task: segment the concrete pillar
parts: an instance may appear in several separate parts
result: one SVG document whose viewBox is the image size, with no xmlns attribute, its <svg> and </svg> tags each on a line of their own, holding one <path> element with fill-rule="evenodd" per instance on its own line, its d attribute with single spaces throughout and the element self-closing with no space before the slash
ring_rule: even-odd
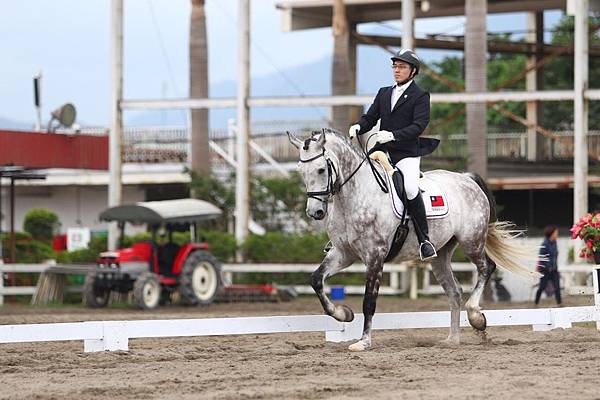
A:
<svg viewBox="0 0 600 400">
<path fill-rule="evenodd" d="M 249 215 L 249 190 L 250 168 L 249 142 L 250 122 L 248 100 L 250 93 L 250 0 L 238 0 L 238 7 L 238 78 L 237 105 L 237 136 L 236 140 L 237 152 L 236 197 L 236 209 L 235 232 L 236 241 L 238 246 L 242 245 L 248 235 Z M 237 252 L 237 262 L 242 261 L 241 252 Z"/>
<path fill-rule="evenodd" d="M 589 0 L 575 0 L 575 33 L 574 62 L 574 183 L 574 213 L 573 217 L 575 221 L 588 212 L 588 156 L 587 145 L 588 123 L 588 101 L 584 97 L 584 92 L 588 87 L 588 73 L 589 27 L 588 17 L 589 9 Z"/>
<path fill-rule="evenodd" d="M 486 28 L 487 0 L 466 0 L 465 7 L 466 18 L 465 39 L 465 70 L 466 92 L 483 92 L 487 91 L 486 61 L 487 47 Z M 487 151 L 486 142 L 487 136 L 486 103 L 468 103 L 466 107 L 467 111 L 467 119 L 466 124 L 468 148 L 468 170 L 479 174 L 485 179 L 487 175 Z"/>
<path fill-rule="evenodd" d="M 123 0 L 112 0 L 111 35 L 112 72 L 111 99 L 111 123 L 109 137 L 109 190 L 108 203 L 109 207 L 121 205 L 122 193 L 122 133 L 123 127 L 121 102 L 123 94 Z M 118 228 L 116 222 L 109 223 L 108 236 L 108 250 L 116 250 L 118 234 Z"/>
<path fill-rule="evenodd" d="M 414 25 L 415 7 L 414 0 L 402 0 L 402 49 L 414 49 Z"/>
<path fill-rule="evenodd" d="M 529 12 L 527 15 L 527 28 L 529 32 L 527 35 L 527 42 L 536 44 L 536 54 L 528 56 L 526 66 L 528 68 L 534 65 L 543 58 L 543 37 L 544 31 L 543 12 Z M 528 145 L 527 150 L 527 159 L 530 161 L 538 161 L 544 158 L 544 137 L 535 130 L 535 128 L 529 127 L 527 130 Z M 541 125 L 543 110 L 541 101 L 528 101 L 526 111 L 526 118 L 529 123 Z M 526 76 L 526 90 L 530 91 L 543 90 L 543 67 L 530 71 Z"/>
</svg>

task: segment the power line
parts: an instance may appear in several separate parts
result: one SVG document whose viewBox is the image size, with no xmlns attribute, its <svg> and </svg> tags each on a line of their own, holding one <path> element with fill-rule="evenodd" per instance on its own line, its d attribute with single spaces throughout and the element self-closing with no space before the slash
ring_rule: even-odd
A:
<svg viewBox="0 0 600 400">
<path fill-rule="evenodd" d="M 153 5 L 152 0 L 147 0 L 148 7 L 149 7 L 154 27 L 156 32 L 163 57 L 166 64 L 168 74 L 175 93 L 177 96 L 181 96 L 175 80 L 169 57 L 162 35 L 155 13 Z M 183 117 L 184 125 L 187 125 L 187 117 L 185 111 L 180 110 L 179 114 Z"/>
<path fill-rule="evenodd" d="M 251 43 L 267 61 L 275 72 L 281 76 L 301 97 L 306 97 L 306 95 L 303 91 L 288 75 L 278 68 L 274 61 L 262 47 L 255 41 L 251 35 Z M 227 10 L 223 8 L 220 1 L 216 1 L 212 4 L 218 4 L 217 8 L 228 18 L 236 25 L 237 21 Z M 327 119 L 327 116 L 318 108 L 313 106 L 312 109 L 316 111 L 320 118 Z"/>
</svg>

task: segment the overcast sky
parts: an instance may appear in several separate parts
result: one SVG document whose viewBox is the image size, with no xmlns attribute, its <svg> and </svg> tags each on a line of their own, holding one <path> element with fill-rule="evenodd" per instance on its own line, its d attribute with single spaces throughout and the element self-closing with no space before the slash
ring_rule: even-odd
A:
<svg viewBox="0 0 600 400">
<path fill-rule="evenodd" d="M 77 106 L 79 123 L 106 125 L 109 119 L 110 73 L 109 41 L 110 37 L 110 0 L 21 0 L 3 2 L 0 18 L 0 49 L 3 61 L 0 68 L 0 118 L 26 122 L 34 121 L 32 77 L 41 70 L 43 75 L 42 94 L 44 121 L 51 110 L 66 102 L 72 102 Z M 126 98 L 186 97 L 188 92 L 188 45 L 190 0 L 125 0 L 124 87 Z M 331 30 L 327 29 L 282 33 L 280 26 L 281 15 L 274 5 L 276 0 L 251 0 L 252 45 L 251 62 L 253 76 L 273 74 L 290 67 L 314 62 L 330 55 L 332 50 Z M 212 82 L 236 80 L 236 36 L 237 0 L 206 0 L 207 22 L 209 41 L 209 78 Z M 464 17 L 429 20 L 418 20 L 415 28 L 417 35 L 443 32 L 460 35 L 463 31 Z M 525 14 L 488 16 L 488 31 L 525 29 Z M 401 27 L 399 20 L 382 24 L 362 25 L 360 31 L 397 35 Z M 546 26 L 551 26 L 560 16 L 559 12 L 546 13 Z M 428 52 L 428 58 L 442 53 Z M 307 78 L 290 76 L 293 81 Z"/>
</svg>

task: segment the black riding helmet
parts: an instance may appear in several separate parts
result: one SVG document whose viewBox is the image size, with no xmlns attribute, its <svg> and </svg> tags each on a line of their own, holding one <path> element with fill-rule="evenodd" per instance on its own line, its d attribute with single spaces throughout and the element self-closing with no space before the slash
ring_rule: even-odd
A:
<svg viewBox="0 0 600 400">
<path fill-rule="evenodd" d="M 396 61 L 396 60 L 405 62 L 412 66 L 415 70 L 414 77 L 419 73 L 420 65 L 420 61 L 418 57 L 414 51 L 410 49 L 401 49 L 391 58 L 392 62 Z"/>
</svg>

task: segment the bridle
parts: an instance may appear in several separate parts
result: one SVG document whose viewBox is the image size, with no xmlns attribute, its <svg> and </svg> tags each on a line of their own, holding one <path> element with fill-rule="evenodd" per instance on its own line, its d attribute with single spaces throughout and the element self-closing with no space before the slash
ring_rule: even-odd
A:
<svg viewBox="0 0 600 400">
<path fill-rule="evenodd" d="M 306 194 L 308 198 L 312 198 L 325 203 L 333 196 L 340 191 L 343 186 L 356 174 L 368 157 L 363 158 L 362 160 L 352 173 L 340 184 L 338 183 L 340 176 L 333 162 L 328 156 L 323 147 L 323 151 L 317 155 L 307 159 L 300 159 L 301 164 L 311 162 L 321 157 L 324 157 L 326 161 L 328 177 L 327 180 L 327 186 L 325 190 L 319 191 L 307 191 Z M 305 140 L 305 149 L 308 148 L 309 141 L 317 141 L 313 137 Z M 335 172 L 335 179 L 333 179 L 333 175 Z M 326 196 L 323 198 L 316 196 Z"/>
</svg>

